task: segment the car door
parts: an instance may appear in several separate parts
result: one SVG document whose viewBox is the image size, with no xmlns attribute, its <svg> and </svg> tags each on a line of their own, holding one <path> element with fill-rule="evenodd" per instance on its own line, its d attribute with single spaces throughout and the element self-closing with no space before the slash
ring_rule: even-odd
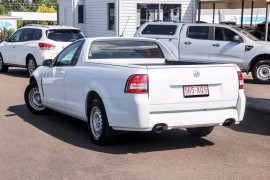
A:
<svg viewBox="0 0 270 180">
<path fill-rule="evenodd" d="M 34 40 L 34 29 L 30 28 L 24 28 L 20 36 L 19 41 L 15 46 L 16 52 L 16 64 L 18 65 L 22 65 L 22 66 L 26 65 L 26 59 L 27 55 L 29 52 L 33 54 L 33 51 L 32 53 L 30 49 L 29 51 L 29 42 Z"/>
<path fill-rule="evenodd" d="M 240 42 L 235 42 L 232 38 L 236 35 L 242 36 L 232 30 L 224 27 L 215 27 L 214 34 L 214 40 L 211 42 L 210 51 L 209 61 L 213 62 L 224 63 L 232 63 L 236 64 L 240 67 L 242 67 L 244 57 L 245 53 L 245 44 Z"/>
<path fill-rule="evenodd" d="M 210 26 L 191 25 L 187 27 L 186 28 L 186 33 L 182 33 L 180 39 L 180 47 L 179 45 L 180 51 L 180 59 L 184 60 L 199 61 L 208 61 L 209 59 L 209 54 L 211 39 L 211 30 Z M 185 30 L 182 31 L 185 32 Z"/>
<path fill-rule="evenodd" d="M 19 29 L 11 36 L 2 48 L 2 52 L 3 59 L 6 64 L 16 64 L 16 54 L 17 49 L 16 47 L 18 46 L 20 37 L 23 30 L 24 29 Z"/>
<path fill-rule="evenodd" d="M 65 75 L 69 68 L 73 68 L 74 66 L 74 62 L 73 60 L 77 51 L 80 46 L 80 42 L 75 42 L 64 49 L 54 60 L 53 66 L 44 71 L 43 77 L 41 81 L 42 81 L 43 95 L 44 96 L 43 101 L 49 106 L 57 109 L 61 109 L 66 108 L 65 99 L 64 82 L 65 84 Z"/>
</svg>

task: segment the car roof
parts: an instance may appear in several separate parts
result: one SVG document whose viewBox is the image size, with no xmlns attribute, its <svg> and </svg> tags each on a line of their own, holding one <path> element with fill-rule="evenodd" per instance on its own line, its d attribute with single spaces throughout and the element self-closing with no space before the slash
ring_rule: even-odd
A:
<svg viewBox="0 0 270 180">
<path fill-rule="evenodd" d="M 148 22 L 142 25 L 143 26 L 145 27 L 147 25 L 192 25 L 196 26 L 194 25 L 205 26 L 220 27 L 231 27 L 232 25 L 221 24 L 209 23 L 192 23 L 176 22 Z"/>
<path fill-rule="evenodd" d="M 135 40 L 139 41 L 137 40 L 142 41 L 158 41 L 155 39 L 151 38 L 135 37 L 87 37 L 89 38 L 85 38 L 85 39 L 93 41 L 96 40 Z"/>
<path fill-rule="evenodd" d="M 71 26 L 54 25 L 47 25 L 33 24 L 29 24 L 27 25 L 26 25 L 20 28 L 20 29 L 23 28 L 21 29 L 25 28 L 29 28 L 44 29 L 48 29 L 46 30 L 55 29 L 70 29 L 79 30 L 78 28 Z"/>
</svg>

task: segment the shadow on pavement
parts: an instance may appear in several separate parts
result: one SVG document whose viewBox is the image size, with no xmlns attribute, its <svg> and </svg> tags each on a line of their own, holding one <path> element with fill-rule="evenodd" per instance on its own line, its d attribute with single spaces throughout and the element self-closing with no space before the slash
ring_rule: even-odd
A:
<svg viewBox="0 0 270 180">
<path fill-rule="evenodd" d="M 8 72 L 4 73 L 2 73 L 3 75 L 15 77 L 25 78 L 29 78 L 30 76 L 27 71 L 27 69 L 20 68 L 16 68 L 12 69 L 14 68 L 10 69 L 9 68 Z"/>
<path fill-rule="evenodd" d="M 263 84 L 265 83 L 256 82 L 255 80 L 251 79 L 244 79 L 244 83 L 251 84 Z M 265 85 L 270 85 L 270 83 L 266 83 Z"/>
<path fill-rule="evenodd" d="M 150 132 L 132 132 L 124 133 L 118 136 L 117 141 L 113 145 L 107 146 L 97 146 L 92 143 L 89 138 L 88 133 L 87 126 L 85 122 L 72 118 L 56 112 L 53 112 L 48 115 L 44 116 L 40 116 L 34 115 L 29 111 L 25 105 L 16 105 L 8 108 L 7 110 L 15 114 L 10 114 L 6 115 L 7 119 L 10 116 L 17 115 L 24 121 L 46 133 L 54 137 L 72 145 L 87 149 L 105 153 L 114 154 L 121 154 L 136 153 L 158 151 L 192 148 L 210 146 L 215 144 L 203 138 L 195 138 L 188 136 L 184 130 L 176 130 L 168 131 L 158 134 Z"/>
<path fill-rule="evenodd" d="M 264 113 L 252 110 L 246 110 L 245 114 L 244 119 L 239 125 L 234 125 L 230 127 L 232 129 L 236 131 L 254 134 L 270 136 L 270 118 L 269 114 Z"/>
</svg>

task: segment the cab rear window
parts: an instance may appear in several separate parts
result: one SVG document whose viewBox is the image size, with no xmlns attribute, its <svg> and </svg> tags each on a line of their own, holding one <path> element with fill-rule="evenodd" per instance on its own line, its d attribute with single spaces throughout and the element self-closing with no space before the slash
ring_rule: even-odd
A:
<svg viewBox="0 0 270 180">
<path fill-rule="evenodd" d="M 48 39 L 60 42 L 72 42 L 76 40 L 84 38 L 84 37 L 80 30 L 47 30 L 46 33 Z"/>
<path fill-rule="evenodd" d="M 177 26 L 175 25 L 150 25 L 146 26 L 142 32 L 142 34 L 149 34 L 164 35 L 174 35 L 176 31 Z"/>
<path fill-rule="evenodd" d="M 211 37 L 209 37 L 210 35 L 210 27 L 208 26 L 191 26 L 188 28 L 187 37 L 194 39 L 198 39 L 207 40 Z"/>
<path fill-rule="evenodd" d="M 159 46 L 155 42 L 141 41 L 116 40 L 111 40 L 109 41 L 97 41 L 93 42 L 90 48 L 89 55 L 89 59 L 120 59 L 124 58 L 128 59 L 133 58 L 164 58 L 163 52 L 162 51 Z"/>
</svg>

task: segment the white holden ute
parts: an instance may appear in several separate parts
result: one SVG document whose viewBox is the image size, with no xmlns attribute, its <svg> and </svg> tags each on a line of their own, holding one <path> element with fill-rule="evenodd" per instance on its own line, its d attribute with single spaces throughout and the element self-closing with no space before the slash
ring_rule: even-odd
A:
<svg viewBox="0 0 270 180">
<path fill-rule="evenodd" d="M 52 109 L 87 122 L 90 136 L 94 143 L 101 145 L 111 143 L 119 131 L 154 131 L 159 133 L 166 130 L 185 128 L 191 136 L 205 136 L 212 132 L 214 127 L 220 125 L 227 126 L 240 123 L 243 119 L 246 101 L 243 86 L 243 76 L 236 64 L 216 64 L 178 61 L 162 43 L 154 39 L 138 38 L 86 38 L 75 42 L 64 49 L 54 60 L 48 59 L 31 75 L 30 82 L 25 91 L 25 102 L 30 111 L 36 114 L 43 114 Z"/>
</svg>

